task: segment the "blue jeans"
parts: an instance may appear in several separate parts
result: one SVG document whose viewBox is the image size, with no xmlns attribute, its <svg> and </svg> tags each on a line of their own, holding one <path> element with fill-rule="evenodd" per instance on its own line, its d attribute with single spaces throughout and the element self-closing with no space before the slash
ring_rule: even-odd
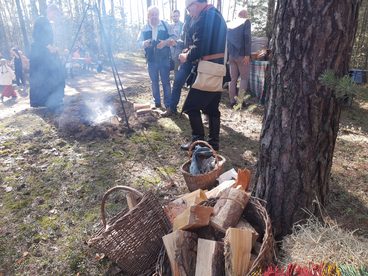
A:
<svg viewBox="0 0 368 276">
<path fill-rule="evenodd" d="M 192 63 L 188 62 L 184 62 L 186 63 L 181 64 L 178 71 L 175 75 L 172 92 L 170 108 L 173 112 L 177 112 L 177 106 L 179 102 L 181 94 L 181 90 L 184 85 L 186 81 L 186 80 L 191 72 L 192 67 L 193 67 Z"/>
<path fill-rule="evenodd" d="M 164 97 L 164 104 L 167 109 L 170 105 L 171 98 L 170 73 L 170 66 L 168 62 L 148 62 L 148 72 L 151 80 L 152 92 L 154 100 L 156 106 L 161 104 L 160 90 L 159 83 L 159 77 L 161 78 L 161 82 L 163 87 Z"/>
</svg>

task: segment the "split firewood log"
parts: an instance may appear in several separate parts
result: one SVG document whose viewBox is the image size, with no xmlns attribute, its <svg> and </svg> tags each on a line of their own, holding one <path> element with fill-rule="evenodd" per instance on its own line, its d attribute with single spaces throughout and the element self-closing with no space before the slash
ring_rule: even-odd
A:
<svg viewBox="0 0 368 276">
<path fill-rule="evenodd" d="M 240 188 L 229 188 L 222 192 L 219 199 L 214 207 L 214 211 L 213 216 L 211 219 L 211 225 L 216 229 L 225 233 L 229 227 L 235 227 L 239 221 L 245 207 L 248 202 L 250 195 L 251 194 L 246 192 Z"/>
<path fill-rule="evenodd" d="M 246 229 L 250 230 L 252 233 L 252 246 L 254 246 L 259 236 L 259 235 L 252 225 L 247 221 L 245 219 L 241 218 L 238 223 L 235 227 L 235 228 Z"/>
<path fill-rule="evenodd" d="M 174 200 L 165 206 L 164 205 L 164 210 L 171 223 L 173 223 L 174 219 L 180 214 L 184 212 L 188 207 L 199 204 L 203 201 L 208 200 L 204 191 L 200 189 L 197 190 L 192 192 L 184 195 Z"/>
<path fill-rule="evenodd" d="M 175 218 L 173 224 L 173 230 L 185 230 L 194 229 L 209 225 L 210 219 L 210 217 L 213 211 L 213 207 L 202 206 L 200 205 L 194 205 L 196 206 L 191 206 L 189 207 L 182 213 Z"/>
<path fill-rule="evenodd" d="M 213 276 L 224 275 L 224 246 L 223 242 L 214 241 L 210 240 L 202 239 L 198 239 L 197 254 L 196 265 L 195 276 L 202 276 L 204 275 L 209 276 Z"/>
<path fill-rule="evenodd" d="M 144 104 L 134 103 L 133 105 L 134 111 L 136 111 L 144 109 L 150 109 L 150 104 L 148 103 Z"/>
<path fill-rule="evenodd" d="M 179 230 L 164 236 L 163 240 L 166 252 L 170 261 L 170 265 L 173 276 L 190 276 L 195 275 L 196 260 L 197 254 L 197 241 L 198 237 L 195 233 Z"/>
<path fill-rule="evenodd" d="M 236 182 L 236 186 L 240 185 L 246 191 L 248 191 L 250 183 L 251 177 L 251 171 L 245 168 L 243 169 L 238 169 L 238 173 Z"/>
<path fill-rule="evenodd" d="M 251 231 L 247 229 L 231 228 L 227 229 L 224 241 L 225 270 L 225 276 L 241 276 L 246 275 L 250 267 L 251 252 L 252 244 L 252 235 Z"/>
<path fill-rule="evenodd" d="M 228 180 L 223 182 L 214 188 L 207 192 L 206 193 L 207 198 L 213 198 L 218 197 L 221 193 L 223 191 L 227 189 L 232 187 L 236 187 L 236 181 L 234 180 Z"/>
</svg>

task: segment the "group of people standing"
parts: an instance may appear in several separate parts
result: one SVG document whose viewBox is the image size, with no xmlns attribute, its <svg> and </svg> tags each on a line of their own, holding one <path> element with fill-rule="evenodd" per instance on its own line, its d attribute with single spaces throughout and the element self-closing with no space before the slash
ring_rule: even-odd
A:
<svg viewBox="0 0 368 276">
<path fill-rule="evenodd" d="M 237 84 L 239 76 L 241 77 L 240 89 L 246 90 L 248 81 L 250 54 L 251 33 L 249 20 L 245 20 L 247 16 L 245 9 L 239 15 L 243 23 L 228 28 L 222 14 L 212 5 L 208 4 L 206 0 L 186 0 L 185 4 L 188 15 L 182 28 L 175 22 L 180 15 L 178 11 L 174 12 L 172 17 L 174 22 L 173 27 L 159 19 L 159 9 L 153 6 L 148 9 L 148 22 L 141 31 L 139 41 L 145 52 L 152 89 L 155 107 L 161 107 L 161 102 L 159 84 L 159 75 L 163 86 L 165 111 L 164 116 L 169 116 L 177 112 L 177 106 L 179 102 L 182 87 L 186 82 L 190 86 L 194 80 L 198 62 L 203 59 L 216 63 L 223 64 L 226 46 L 228 50 L 231 80 L 229 92 L 231 105 L 235 104 L 235 97 L 238 93 Z M 220 144 L 220 115 L 219 106 L 222 92 L 213 92 L 190 88 L 181 111 L 188 115 L 192 132 L 190 142 L 181 145 L 181 149 L 188 150 L 191 143 L 197 140 L 205 140 L 205 133 L 201 113 L 207 115 L 209 125 L 208 142 L 215 150 L 219 150 Z M 170 82 L 170 56 L 177 63 L 172 92 Z M 174 29 L 181 30 L 181 37 L 174 33 Z"/>
<path fill-rule="evenodd" d="M 11 60 L 8 60 L 2 57 L 0 53 L 0 94 L 1 102 L 3 102 L 5 97 L 14 99 L 18 98 L 13 85 L 14 80 L 19 89 L 23 90 L 26 86 L 26 75 L 29 69 L 29 61 L 27 57 L 17 48 L 13 47 L 10 51 Z"/>
<path fill-rule="evenodd" d="M 16 48 L 12 48 L 10 52 L 13 59 L 13 68 L 9 66 L 9 62 L 5 59 L 1 57 L 0 68 L 0 78 L 1 98 L 2 102 L 5 96 L 15 99 L 17 95 L 13 87 L 13 81 L 14 79 L 18 87 L 25 88 L 26 84 L 26 80 L 25 73 L 29 72 L 30 94 L 30 105 L 33 107 L 47 107 L 51 111 L 58 111 L 62 107 L 64 94 L 65 80 L 65 71 L 58 52 L 56 48 L 52 46 L 53 42 L 53 32 L 50 21 L 45 17 L 40 17 L 34 22 L 33 37 L 33 41 L 30 52 L 29 59 L 25 57 L 21 51 Z"/>
</svg>

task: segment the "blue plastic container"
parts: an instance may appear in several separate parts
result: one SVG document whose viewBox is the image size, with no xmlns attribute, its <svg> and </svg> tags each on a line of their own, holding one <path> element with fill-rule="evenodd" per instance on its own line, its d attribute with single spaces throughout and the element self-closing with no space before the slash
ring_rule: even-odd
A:
<svg viewBox="0 0 368 276">
<path fill-rule="evenodd" d="M 358 69 L 351 69 L 349 72 L 349 74 L 354 82 L 358 84 L 362 84 L 366 83 L 366 71 Z"/>
</svg>

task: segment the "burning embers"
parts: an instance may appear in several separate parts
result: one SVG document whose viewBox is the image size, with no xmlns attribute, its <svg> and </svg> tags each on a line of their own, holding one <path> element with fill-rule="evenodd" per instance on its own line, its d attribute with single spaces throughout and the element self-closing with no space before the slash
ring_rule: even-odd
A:
<svg viewBox="0 0 368 276">
<path fill-rule="evenodd" d="M 59 131 L 67 135 L 71 135 L 77 138 L 91 139 L 98 138 L 107 138 L 114 135 L 120 135 L 125 132 L 127 128 L 125 124 L 124 115 L 120 101 L 117 101 L 111 97 L 110 99 L 99 100 L 95 99 L 91 99 L 84 101 L 81 99 L 74 100 L 66 104 L 63 112 L 59 118 L 58 123 Z M 125 111 L 128 118 L 133 114 L 133 104 L 129 102 L 123 102 Z"/>
</svg>

